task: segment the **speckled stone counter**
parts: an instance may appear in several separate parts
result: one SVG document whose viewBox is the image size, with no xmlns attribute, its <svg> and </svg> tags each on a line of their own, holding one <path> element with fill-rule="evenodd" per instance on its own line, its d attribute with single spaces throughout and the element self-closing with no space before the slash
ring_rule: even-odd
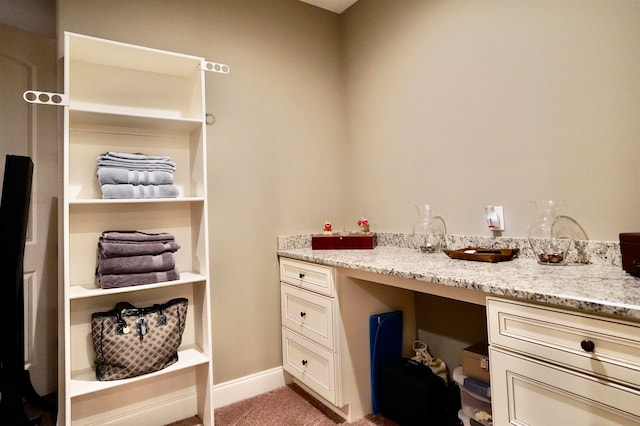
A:
<svg viewBox="0 0 640 426">
<path fill-rule="evenodd" d="M 498 296 L 506 296 L 528 301 L 542 302 L 563 307 L 575 308 L 591 312 L 618 316 L 640 322 L 640 279 L 628 274 L 617 264 L 619 260 L 560 266 L 541 265 L 531 258 L 524 256 L 510 261 L 494 263 L 476 262 L 450 259 L 445 253 L 423 254 L 411 248 L 379 244 L 374 250 L 313 250 L 308 246 L 295 249 L 295 244 L 279 244 L 278 256 L 327 265 L 354 269 L 384 275 L 479 291 Z M 615 247 L 603 250 L 616 251 Z M 610 253 L 605 256 L 615 256 Z"/>
</svg>

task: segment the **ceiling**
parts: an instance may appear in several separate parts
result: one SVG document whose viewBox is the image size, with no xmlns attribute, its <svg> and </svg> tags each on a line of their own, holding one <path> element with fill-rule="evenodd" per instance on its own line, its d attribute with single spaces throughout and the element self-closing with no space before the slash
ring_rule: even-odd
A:
<svg viewBox="0 0 640 426">
<path fill-rule="evenodd" d="M 56 8 L 56 0 L 33 0 L 27 1 L 5 0 L 0 0 L 0 23 L 43 35 L 47 37 L 55 38 L 56 34 L 55 12 Z"/>
<path fill-rule="evenodd" d="M 340 14 L 345 10 L 355 3 L 358 0 L 300 0 L 300 1 L 334 12 Z"/>
<path fill-rule="evenodd" d="M 28 1 L 4 0 L 0 0 L 0 23 L 12 26 L 44 35 L 48 37 L 56 37 L 55 22 L 55 0 L 32 0 Z M 316 6 L 338 14 L 341 14 L 358 0 L 299 0 L 302 2 Z"/>
</svg>

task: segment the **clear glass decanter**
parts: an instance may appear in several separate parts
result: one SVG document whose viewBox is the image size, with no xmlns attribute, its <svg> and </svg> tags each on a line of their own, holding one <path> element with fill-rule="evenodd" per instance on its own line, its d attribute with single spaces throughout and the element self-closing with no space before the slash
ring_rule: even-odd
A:
<svg viewBox="0 0 640 426">
<path fill-rule="evenodd" d="M 528 239 L 537 261 L 541 264 L 548 265 L 563 265 L 567 263 L 567 255 L 572 242 L 571 236 L 565 233 L 557 232 L 556 221 L 563 216 L 559 215 L 560 202 L 552 200 L 531 201 L 536 211 L 536 219 L 529 225 L 528 232 Z"/>
<path fill-rule="evenodd" d="M 428 204 L 417 204 L 416 207 L 418 215 L 418 220 L 413 225 L 412 238 L 414 246 L 424 253 L 433 253 L 442 251 L 445 247 L 445 242 L 446 226 L 444 220 L 439 216 L 433 216 L 433 208 Z"/>
</svg>

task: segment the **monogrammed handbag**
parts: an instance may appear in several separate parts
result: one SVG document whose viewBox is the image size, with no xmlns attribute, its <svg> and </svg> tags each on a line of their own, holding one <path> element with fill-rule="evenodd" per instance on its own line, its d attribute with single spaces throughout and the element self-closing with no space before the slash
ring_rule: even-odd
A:
<svg viewBox="0 0 640 426">
<path fill-rule="evenodd" d="M 123 379 L 137 376 L 160 370 L 178 361 L 177 350 L 181 343 L 185 324 L 188 302 L 187 298 L 176 298 L 165 303 L 142 308 L 138 308 L 126 302 L 119 302 L 112 311 L 92 313 L 91 325 L 92 337 L 96 358 L 96 379 L 103 381 Z"/>
</svg>

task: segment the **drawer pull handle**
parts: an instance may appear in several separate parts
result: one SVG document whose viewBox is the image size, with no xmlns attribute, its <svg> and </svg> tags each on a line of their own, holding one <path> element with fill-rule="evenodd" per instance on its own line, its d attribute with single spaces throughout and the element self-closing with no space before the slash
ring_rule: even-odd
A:
<svg viewBox="0 0 640 426">
<path fill-rule="evenodd" d="M 306 316 L 306 312 L 300 312 L 300 316 L 303 318 L 307 317 Z"/>
<path fill-rule="evenodd" d="M 300 279 L 304 279 L 305 275 L 304 273 L 299 273 L 299 277 Z"/>
<path fill-rule="evenodd" d="M 587 352 L 594 352 L 595 346 L 595 345 L 592 341 L 588 340 L 584 339 L 586 340 L 581 341 L 580 346 L 581 344 L 582 349 Z"/>
<path fill-rule="evenodd" d="M 306 360 L 302 360 L 302 365 L 305 366 L 307 365 L 308 361 Z"/>
</svg>

